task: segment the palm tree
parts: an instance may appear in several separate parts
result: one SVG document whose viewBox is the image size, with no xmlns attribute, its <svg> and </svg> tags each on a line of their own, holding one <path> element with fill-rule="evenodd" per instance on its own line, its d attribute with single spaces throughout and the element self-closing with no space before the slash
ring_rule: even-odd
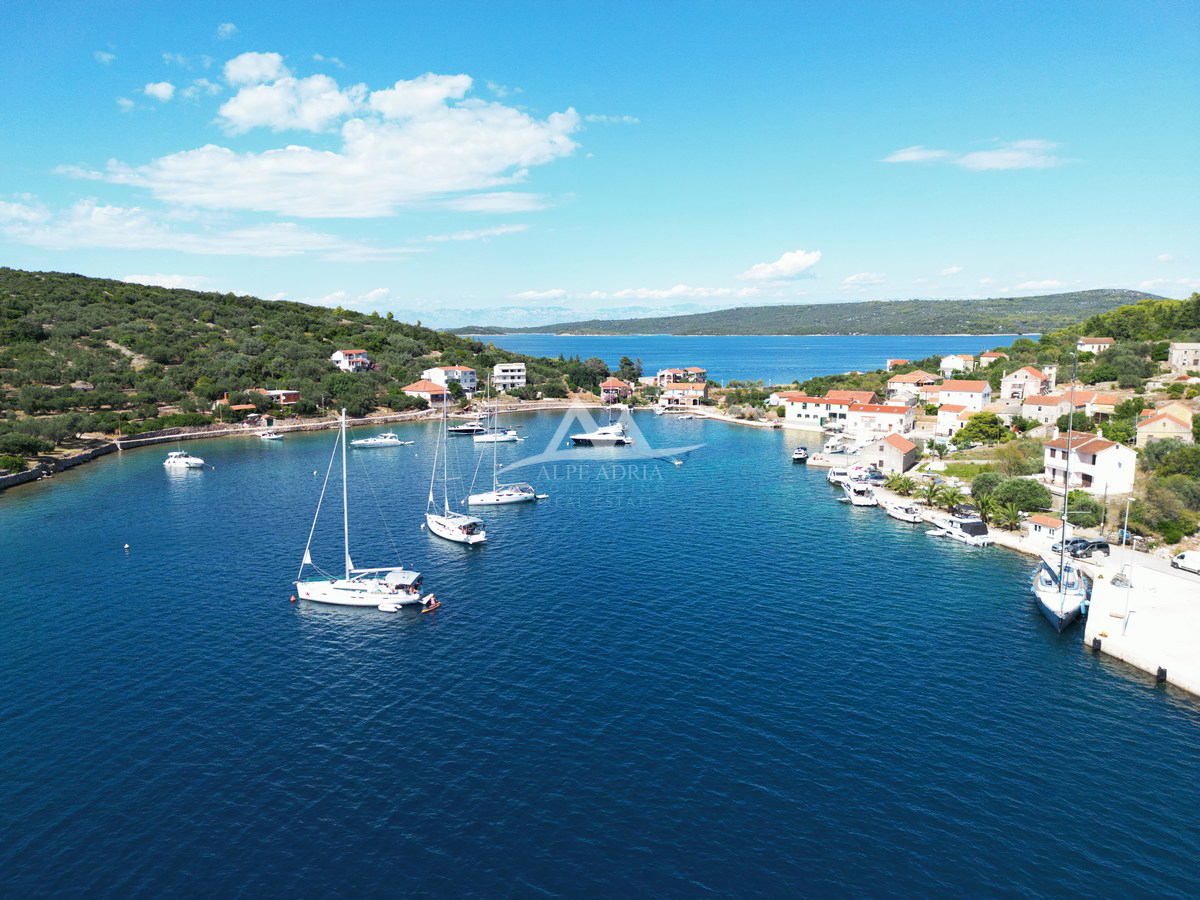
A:
<svg viewBox="0 0 1200 900">
<path fill-rule="evenodd" d="M 980 517 L 985 523 L 989 523 L 999 508 L 999 503 L 989 494 L 985 494 L 975 499 L 974 504 L 978 510 Z"/>
<path fill-rule="evenodd" d="M 1011 502 L 999 506 L 994 515 L 996 523 L 1003 528 L 1011 530 L 1015 530 L 1020 526 L 1021 520 L 1021 510 L 1017 504 Z"/>
<path fill-rule="evenodd" d="M 903 496 L 909 496 L 917 490 L 917 482 L 912 476 L 900 476 L 896 491 Z"/>
<path fill-rule="evenodd" d="M 920 489 L 920 494 L 923 500 L 931 507 L 937 506 L 942 492 L 942 486 L 930 481 Z"/>
<path fill-rule="evenodd" d="M 962 503 L 967 498 L 962 490 L 955 486 L 951 485 L 949 486 L 943 486 L 940 496 L 940 505 L 944 507 L 948 510 Z"/>
<path fill-rule="evenodd" d="M 900 492 L 901 483 L 904 477 L 904 476 L 894 473 L 887 476 L 884 483 L 884 487 L 889 490 L 898 493 Z"/>
</svg>

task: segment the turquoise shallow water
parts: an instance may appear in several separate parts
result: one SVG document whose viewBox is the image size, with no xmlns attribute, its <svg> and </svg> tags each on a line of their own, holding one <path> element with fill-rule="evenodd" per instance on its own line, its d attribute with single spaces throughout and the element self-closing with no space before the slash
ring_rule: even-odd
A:
<svg viewBox="0 0 1200 900">
<path fill-rule="evenodd" d="M 636 420 L 653 446 L 705 443 L 679 467 L 583 449 L 561 464 L 521 472 L 552 498 L 534 507 L 489 511 L 490 543 L 472 551 L 420 532 L 433 426 L 405 426 L 417 446 L 351 454 L 356 563 L 391 562 L 388 533 L 446 605 L 432 616 L 331 609 L 288 602 L 333 433 L 190 443 L 216 470 L 172 476 L 161 467 L 168 446 L 128 452 L 0 497 L 0 775 L 0 885 L 5 894 L 180 895 L 833 895 L 1194 895 L 1198 893 L 1200 703 L 1081 648 L 1079 632 L 1055 636 L 1027 598 L 1028 561 L 1004 551 L 948 546 L 877 512 L 836 504 L 821 472 L 790 465 L 791 437 L 758 430 L 639 414 Z M 544 449 L 560 418 L 547 414 L 516 417 L 528 441 L 499 448 L 502 461 Z M 339 559 L 336 515 L 313 551 L 318 561 Z M 460 438 L 463 469 L 474 446 Z"/>
</svg>

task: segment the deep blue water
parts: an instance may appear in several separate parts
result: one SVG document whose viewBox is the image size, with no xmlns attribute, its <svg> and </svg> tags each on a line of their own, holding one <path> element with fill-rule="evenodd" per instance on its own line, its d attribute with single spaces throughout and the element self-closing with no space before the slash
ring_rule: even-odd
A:
<svg viewBox="0 0 1200 900">
<path fill-rule="evenodd" d="M 478 338 L 513 352 L 534 356 L 599 357 L 615 370 L 621 357 L 640 358 L 646 375 L 667 367 L 706 366 L 709 378 L 725 383 L 730 380 L 762 380 L 769 384 L 788 384 L 824 374 L 855 370 L 866 371 L 884 367 L 888 358 L 920 359 L 929 356 L 960 352 L 975 355 L 1012 343 L 1019 335 L 963 336 L 930 335 L 904 336 L 685 336 L 657 335 L 607 336 L 567 336 L 548 334 L 508 334 Z"/>
<path fill-rule="evenodd" d="M 445 605 L 433 615 L 333 609 L 288 602 L 333 432 L 262 442 L 247 437 L 190 444 L 217 468 L 173 477 L 160 464 L 169 446 L 133 451 L 0 496 L 0 888 L 5 896 L 379 896 L 1012 895 L 1195 896 L 1199 891 L 1200 703 L 1081 647 L 1079 632 L 1054 635 L 1026 595 L 1029 561 L 1004 551 L 949 546 L 872 510 L 836 504 L 821 472 L 790 464 L 791 437 L 752 429 L 639 414 L 649 444 L 707 443 L 681 465 L 627 462 L 617 451 L 578 451 L 572 462 L 525 473 L 551 500 L 487 514 L 491 542 L 471 550 L 420 532 L 433 426 L 407 426 L 418 446 L 352 453 L 351 494 L 358 565 L 393 561 L 378 515 Z M 543 449 L 560 419 L 548 413 L 519 419 L 530 439 L 500 448 L 503 460 Z M 340 552 L 334 515 L 313 553 L 334 567 Z"/>
</svg>

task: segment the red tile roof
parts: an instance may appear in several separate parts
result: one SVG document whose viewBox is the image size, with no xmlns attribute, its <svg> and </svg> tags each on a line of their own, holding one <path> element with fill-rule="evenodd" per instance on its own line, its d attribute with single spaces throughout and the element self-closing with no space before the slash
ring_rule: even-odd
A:
<svg viewBox="0 0 1200 900">
<path fill-rule="evenodd" d="M 1109 441 L 1091 433 L 1079 432 L 1071 432 L 1050 442 L 1045 446 L 1063 450 L 1067 449 L 1068 437 L 1070 438 L 1072 452 L 1098 454 L 1112 447 L 1117 446 L 1115 442 Z"/>
<path fill-rule="evenodd" d="M 1185 429 L 1191 428 L 1186 422 L 1169 413 L 1164 412 L 1153 415 L 1139 422 L 1136 427 L 1140 429 L 1153 423 L 1160 423 L 1167 419 Z"/>
<path fill-rule="evenodd" d="M 851 404 L 849 408 L 850 412 L 862 412 L 880 414 L 902 415 L 907 415 L 907 407 L 901 407 L 871 404 Z"/>
<path fill-rule="evenodd" d="M 1056 517 L 1046 515 L 1038 513 L 1029 517 L 1028 521 L 1031 523 L 1047 526 L 1053 529 L 1057 529 L 1061 527 L 1063 523 L 1061 519 Z"/>
<path fill-rule="evenodd" d="M 945 380 L 939 388 L 940 391 L 963 392 L 981 392 L 988 388 L 989 385 L 987 381 L 979 380 Z"/>
<path fill-rule="evenodd" d="M 1042 395 L 1040 396 L 1026 397 L 1023 402 L 1023 405 L 1036 406 L 1059 406 L 1063 401 L 1063 397 L 1056 395 Z"/>
<path fill-rule="evenodd" d="M 1010 378 L 1014 375 L 1021 373 L 1025 373 L 1040 380 L 1048 380 L 1048 376 L 1034 367 L 1030 366 L 1025 366 L 1017 370 L 1004 377 Z"/>
<path fill-rule="evenodd" d="M 405 392 L 414 392 L 434 394 L 440 395 L 448 393 L 448 388 L 428 380 L 423 379 L 401 388 Z"/>
<path fill-rule="evenodd" d="M 876 396 L 874 392 L 870 391 L 842 390 L 828 390 L 825 396 L 829 399 L 844 400 L 861 403 L 870 403 L 872 399 Z"/>
<path fill-rule="evenodd" d="M 882 440 L 903 453 L 907 453 L 916 449 L 916 445 L 899 435 L 895 434 L 890 434 Z"/>
<path fill-rule="evenodd" d="M 948 404 L 944 404 L 939 407 L 938 413 L 943 412 L 961 413 L 968 408 L 961 405 Z"/>
</svg>

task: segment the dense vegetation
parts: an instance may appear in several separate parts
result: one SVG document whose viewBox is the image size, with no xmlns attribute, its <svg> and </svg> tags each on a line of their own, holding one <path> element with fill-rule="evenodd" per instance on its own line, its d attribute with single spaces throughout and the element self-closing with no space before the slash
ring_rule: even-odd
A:
<svg viewBox="0 0 1200 900">
<path fill-rule="evenodd" d="M 590 320 L 511 329 L 477 326 L 454 329 L 459 334 L 533 333 L 611 334 L 741 335 L 872 334 L 876 335 L 1042 333 L 1075 324 L 1087 317 L 1145 300 L 1162 299 L 1140 292 L 1124 290 L 1092 290 L 1034 297 L 954 300 L 920 300 L 744 307 L 698 314 L 622 320 Z"/>
<path fill-rule="evenodd" d="M 136 432 L 157 428 L 210 423 L 214 402 L 228 393 L 230 405 L 250 405 L 260 412 L 271 408 L 271 401 L 250 388 L 299 390 L 301 401 L 289 409 L 301 415 L 344 406 L 355 416 L 383 407 L 399 410 L 424 405 L 400 390 L 431 366 L 459 364 L 475 367 L 482 375 L 499 361 L 525 361 L 530 385 L 524 396 L 565 396 L 568 389 L 593 390 L 610 372 L 602 360 L 528 358 L 476 341 L 370 314 L 240 296 L 153 287 L 59 273 L 37 273 L 0 269 L 0 456 L 32 456 L 87 432 Z M 371 370 L 353 374 L 338 371 L 328 358 L 337 349 L 367 349 L 374 364 Z M 246 414 L 219 407 L 224 422 Z M 27 443 L 2 442 L 5 435 L 31 437 Z"/>
</svg>

